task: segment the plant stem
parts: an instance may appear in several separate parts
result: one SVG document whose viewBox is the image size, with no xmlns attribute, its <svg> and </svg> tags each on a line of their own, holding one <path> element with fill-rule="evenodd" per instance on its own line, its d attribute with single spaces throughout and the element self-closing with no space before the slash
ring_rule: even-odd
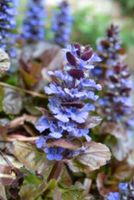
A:
<svg viewBox="0 0 134 200">
<path fill-rule="evenodd" d="M 57 180 L 61 173 L 63 165 L 63 162 L 57 161 L 54 163 L 54 165 L 49 175 L 47 180 L 48 182 L 52 179 L 53 179 Z"/>
<path fill-rule="evenodd" d="M 38 137 L 27 137 L 19 135 L 14 134 L 16 135 L 11 135 L 11 136 L 6 138 L 6 140 L 0 140 L 0 143 L 10 143 L 15 141 L 28 142 L 36 142 L 34 141 L 38 139 Z"/>
<path fill-rule="evenodd" d="M 10 137 L 7 138 L 7 142 L 21 141 L 24 142 L 33 142 L 37 139 L 39 138 L 37 137 L 27 137 L 19 135 L 12 135 L 14 136 Z M 6 141 L 5 140 L 5 142 L 6 142 Z"/>
<path fill-rule="evenodd" d="M 16 90 L 20 92 L 26 93 L 32 96 L 43 98 L 47 99 L 46 98 L 48 97 L 43 94 L 36 92 L 35 92 L 28 90 L 15 86 L 2 82 L 0 82 L 0 86 L 5 87 L 6 87 Z"/>
</svg>

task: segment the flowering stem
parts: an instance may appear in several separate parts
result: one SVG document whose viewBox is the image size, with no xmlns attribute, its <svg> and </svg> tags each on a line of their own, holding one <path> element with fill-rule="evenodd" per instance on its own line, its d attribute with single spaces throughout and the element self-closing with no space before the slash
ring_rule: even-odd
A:
<svg viewBox="0 0 134 200">
<path fill-rule="evenodd" d="M 53 179 L 57 180 L 61 173 L 62 168 L 63 166 L 63 162 L 59 161 L 56 161 L 54 164 L 52 169 L 49 175 L 47 180 L 48 182 L 52 179 Z"/>
<path fill-rule="evenodd" d="M 35 92 L 28 90 L 15 86 L 2 82 L 0 82 L 0 86 L 5 87 L 7 87 L 21 92 L 26 93 L 32 96 L 38 97 L 46 99 L 48 97 L 43 94 Z"/>
</svg>

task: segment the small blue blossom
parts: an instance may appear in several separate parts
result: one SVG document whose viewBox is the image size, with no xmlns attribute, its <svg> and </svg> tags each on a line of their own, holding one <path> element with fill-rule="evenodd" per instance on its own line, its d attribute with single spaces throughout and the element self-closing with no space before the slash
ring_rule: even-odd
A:
<svg viewBox="0 0 134 200">
<path fill-rule="evenodd" d="M 131 182 L 127 183 L 123 182 L 125 183 L 119 183 L 118 188 L 119 191 L 117 192 L 110 192 L 107 196 L 105 200 L 133 200 L 134 198 L 134 184 L 133 179 Z"/>
<path fill-rule="evenodd" d="M 41 0 L 28 0 L 27 9 L 25 14 L 25 18 L 23 22 L 23 24 L 21 28 L 21 32 L 19 37 L 23 39 L 27 42 L 31 43 L 33 42 L 37 42 L 43 40 L 45 35 L 44 29 L 44 25 L 45 13 L 43 2 L 45 1 Z"/>
<path fill-rule="evenodd" d="M 107 200 L 120 200 L 119 193 L 117 192 L 110 192 L 106 199 Z"/>
<path fill-rule="evenodd" d="M 49 126 L 50 126 L 48 121 L 43 115 L 38 121 L 36 124 L 36 129 L 40 132 L 42 132 L 49 128 Z"/>
<path fill-rule="evenodd" d="M 45 144 L 45 140 L 43 136 L 40 136 L 36 141 L 36 145 L 38 149 L 39 147 L 39 149 L 43 147 Z"/>
<path fill-rule="evenodd" d="M 101 78 L 102 73 L 103 75 L 103 69 L 102 71 L 101 67 L 97 66 L 95 68 L 91 70 L 91 74 L 96 77 L 100 76 L 99 77 Z"/>
<path fill-rule="evenodd" d="M 15 57 L 16 53 L 15 54 L 15 49 L 13 48 L 15 41 L 15 34 L 12 33 L 15 28 L 16 24 L 14 17 L 15 17 L 16 11 L 16 0 L 3 0 L 5 1 L 0 1 L 0 47 L 8 53 L 9 53 L 10 57 Z"/>
<path fill-rule="evenodd" d="M 133 129 L 134 127 L 134 116 L 130 116 L 126 123 L 127 126 L 131 129 Z"/>
<path fill-rule="evenodd" d="M 50 147 L 52 148 L 45 148 L 44 151 L 45 152 L 47 156 L 46 156 L 48 160 L 58 160 L 56 161 L 62 160 L 63 157 L 62 154 L 64 150 L 63 148 L 57 147 L 58 148 L 54 147 Z"/>
<path fill-rule="evenodd" d="M 98 57 L 94 55 L 93 50 L 89 47 L 84 48 L 77 44 L 75 44 L 70 48 L 66 50 L 66 57 L 67 63 L 66 63 L 63 71 L 48 72 L 52 80 L 52 81 L 49 85 L 45 87 L 45 91 L 48 96 L 48 106 L 49 112 L 45 115 L 40 118 L 36 124 L 36 129 L 41 133 L 41 139 L 38 139 L 36 143 L 37 148 L 44 149 L 46 155 L 49 160 L 58 160 L 78 155 L 82 151 L 83 147 L 74 150 L 68 149 L 68 145 L 64 148 L 56 145 L 58 141 L 58 145 L 59 145 L 61 141 L 68 141 L 70 142 L 78 139 L 79 140 L 83 139 L 89 142 L 91 139 L 89 135 L 89 129 L 87 125 L 88 118 L 92 115 L 95 110 L 95 105 L 94 105 L 98 98 L 95 92 L 101 90 L 101 86 L 93 80 L 89 79 L 91 67 L 89 66 L 93 65 L 93 57 L 96 58 L 96 62 L 98 61 Z M 51 147 L 46 146 L 50 141 Z"/>
<path fill-rule="evenodd" d="M 59 5 L 58 10 L 54 12 L 54 14 L 52 22 L 52 29 L 54 36 L 54 43 L 55 43 L 62 47 L 66 47 L 67 43 L 68 45 L 69 39 L 69 38 L 71 30 L 71 23 L 72 21 L 70 13 L 70 8 L 67 2 L 66 1 L 62 1 Z"/>
<path fill-rule="evenodd" d="M 118 187 L 121 192 L 122 192 L 126 191 L 128 187 L 128 183 L 119 183 Z"/>
</svg>

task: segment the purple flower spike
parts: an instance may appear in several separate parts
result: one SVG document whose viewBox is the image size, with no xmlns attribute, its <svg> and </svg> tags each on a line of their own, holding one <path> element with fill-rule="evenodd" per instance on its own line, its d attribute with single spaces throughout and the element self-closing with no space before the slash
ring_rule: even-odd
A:
<svg viewBox="0 0 134 200">
<path fill-rule="evenodd" d="M 38 139 L 36 143 L 37 147 L 41 147 L 45 151 L 46 155 L 49 160 L 59 160 L 69 158 L 78 155 L 81 150 L 82 146 L 75 150 L 69 149 L 68 146 L 61 145 L 63 141 L 71 142 L 75 140 L 80 140 L 90 141 L 88 125 L 88 120 L 96 109 L 94 105 L 98 98 L 96 91 L 101 89 L 101 85 L 96 84 L 94 80 L 89 79 L 90 70 L 90 66 L 94 64 L 92 60 L 92 57 L 94 54 L 91 48 L 87 47 L 83 47 L 76 45 L 71 45 L 70 49 L 66 49 L 66 56 L 67 62 L 65 66 L 63 71 L 48 72 L 51 78 L 52 76 L 52 81 L 49 85 L 45 87 L 45 91 L 48 96 L 48 104 L 49 112 L 46 116 L 42 116 L 38 121 L 36 125 L 36 129 L 41 133 L 41 139 Z M 76 52 L 79 50 L 79 53 Z"/>
<path fill-rule="evenodd" d="M 52 29 L 54 36 L 54 43 L 55 43 L 62 47 L 66 47 L 69 42 L 69 39 L 71 30 L 72 18 L 70 14 L 70 8 L 68 3 L 66 2 L 68 1 L 63 1 L 59 4 L 58 9 L 54 14 L 52 22 Z"/>
<path fill-rule="evenodd" d="M 103 86 L 104 90 L 102 94 L 102 98 L 99 101 L 98 109 L 100 113 L 100 115 L 108 121 L 113 122 L 121 122 L 126 123 L 128 116 L 132 114 L 132 107 L 130 94 L 131 90 L 131 81 L 129 80 L 130 74 L 127 66 L 123 62 L 125 52 L 123 48 L 122 50 L 120 39 L 119 41 L 119 30 L 118 26 L 111 25 L 106 31 L 106 35 L 104 39 L 99 40 L 98 45 L 97 43 L 98 54 L 101 58 L 101 62 L 98 64 L 96 66 L 91 72 L 96 81 L 100 82 Z"/>
<path fill-rule="evenodd" d="M 103 82 L 106 78 L 107 74 L 107 70 L 111 69 L 111 68 L 119 62 L 122 62 L 125 56 L 125 51 L 121 46 L 121 42 L 119 38 L 119 27 L 114 25 L 112 25 L 107 29 L 106 34 L 104 38 L 98 40 L 97 43 L 97 53 L 101 59 L 101 61 L 99 65 L 100 68 L 101 66 L 101 73 L 98 73 L 98 65 L 96 70 L 96 66 L 92 71 L 92 73 L 96 79 Z"/>
<path fill-rule="evenodd" d="M 16 53 L 15 54 L 15 49 L 13 48 L 15 41 L 15 36 L 12 32 L 14 31 L 16 25 L 14 17 L 15 17 L 16 11 L 16 0 L 3 0 L 5 1 L 0 1 L 0 48 L 1 48 L 5 51 L 11 56 L 9 57 L 15 57 Z"/>
<path fill-rule="evenodd" d="M 127 66 L 120 63 L 116 63 L 118 64 L 114 66 L 113 67 L 109 72 L 108 77 L 105 81 L 105 91 L 101 101 L 100 100 L 101 108 L 100 114 L 104 117 L 109 121 L 116 122 L 118 121 L 125 122 L 128 117 L 132 114 L 132 104 L 130 95 L 131 89 L 131 82 L 129 79 L 129 74 Z M 103 106 L 102 104 L 101 102 L 103 102 Z"/>
<path fill-rule="evenodd" d="M 19 38 L 23 39 L 24 40 L 28 43 L 33 43 L 41 41 L 44 39 L 45 34 L 44 29 L 45 31 L 44 24 L 45 15 L 44 4 L 43 6 L 44 2 L 43 0 L 28 0 L 27 8 L 26 13 L 26 15 L 24 19 L 23 24 L 21 28 L 21 32 Z"/>
</svg>

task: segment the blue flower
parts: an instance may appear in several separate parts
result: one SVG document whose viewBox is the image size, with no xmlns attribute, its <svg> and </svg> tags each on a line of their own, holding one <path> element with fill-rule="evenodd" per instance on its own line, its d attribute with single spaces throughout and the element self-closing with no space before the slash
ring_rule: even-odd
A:
<svg viewBox="0 0 134 200">
<path fill-rule="evenodd" d="M 16 0 L 3 0 L 5 1 L 0 1 L 0 47 L 8 53 L 9 53 L 10 57 L 15 57 L 16 54 L 14 48 L 13 48 L 15 41 L 15 36 L 12 32 L 14 31 L 16 24 L 14 17 L 16 13 Z"/>
<path fill-rule="evenodd" d="M 27 42 L 36 42 L 40 41 L 44 39 L 45 32 L 44 31 L 44 23 L 45 13 L 43 4 L 43 0 L 28 0 L 27 9 L 25 14 L 25 18 L 23 22 L 23 24 L 21 28 L 21 32 L 19 37 L 23 39 Z"/>
<path fill-rule="evenodd" d="M 118 187 L 120 191 L 121 192 L 125 192 L 128 188 L 128 183 L 119 183 Z"/>
<path fill-rule="evenodd" d="M 106 200 L 129 200 L 134 198 L 134 192 L 133 194 L 134 188 L 134 184 L 133 179 L 131 182 L 127 183 L 123 182 L 125 183 L 121 182 L 123 183 L 119 183 L 118 188 L 119 192 L 110 192 L 106 198 Z"/>
<path fill-rule="evenodd" d="M 77 126 L 77 124 L 72 122 L 70 123 L 71 122 L 65 123 L 64 124 L 61 120 L 60 122 L 59 120 L 58 125 L 63 131 L 68 131 L 68 134 L 71 136 L 79 138 L 83 137 L 87 137 L 88 133 L 89 133 L 89 129 L 88 128 L 84 128 Z"/>
<path fill-rule="evenodd" d="M 57 125 L 57 124 L 51 123 L 50 130 L 49 137 L 56 139 L 58 139 L 62 137 L 63 130 Z"/>
<path fill-rule="evenodd" d="M 86 66 L 93 64 L 92 57 L 94 54 L 91 48 L 87 47 L 83 48 L 77 45 L 72 46 L 71 48 L 66 50 L 66 57 L 67 63 L 66 63 L 63 71 L 48 72 L 52 80 L 49 86 L 45 87 L 45 91 L 48 96 L 48 113 L 40 118 L 36 125 L 36 129 L 41 133 L 41 139 L 37 140 L 36 145 L 44 150 L 48 159 L 51 160 L 59 160 L 65 158 L 69 158 L 77 155 L 83 150 L 83 146 L 75 150 L 69 149 L 68 145 L 64 148 L 58 145 L 62 143 L 62 141 L 69 143 L 76 140 L 83 140 L 90 141 L 91 139 L 89 135 L 88 122 L 88 118 L 92 115 L 95 110 L 95 103 L 99 97 L 95 94 L 97 90 L 101 90 L 101 86 L 93 80 L 89 79 L 90 73 L 91 68 Z M 47 147 L 49 143 L 51 143 L 51 147 Z M 96 62 L 98 59 L 96 56 Z M 80 64 L 82 59 L 82 65 Z M 79 50 L 79 52 L 76 51 Z"/>
<path fill-rule="evenodd" d="M 103 80 L 104 90 L 102 98 L 99 101 L 99 105 L 101 105 L 101 108 L 99 108 L 100 114 L 104 117 L 109 121 L 117 122 L 118 121 L 125 123 L 126 118 L 128 118 L 132 113 L 132 103 L 130 95 L 131 89 L 131 82 L 129 79 L 130 73 L 129 75 L 128 67 L 125 65 L 121 63 L 117 63 L 116 65 L 112 66 L 112 67 L 109 71 L 108 69 L 107 77 Z"/>
<path fill-rule="evenodd" d="M 54 42 L 59 45 L 59 46 L 64 47 L 68 44 L 69 40 L 69 38 L 71 30 L 71 23 L 72 21 L 70 13 L 70 9 L 68 3 L 66 1 L 62 1 L 59 5 L 59 6 L 58 10 L 54 12 L 54 14 L 52 22 L 52 29 L 54 36 Z"/>
<path fill-rule="evenodd" d="M 97 66 L 91 70 L 91 74 L 94 76 L 99 76 L 101 78 L 102 73 L 103 75 L 103 69 L 102 71 L 101 67 Z"/>
<path fill-rule="evenodd" d="M 44 131 L 50 127 L 49 124 L 49 123 L 45 116 L 42 116 L 38 121 L 36 124 L 36 128 L 39 132 L 43 132 Z"/>
<path fill-rule="evenodd" d="M 38 149 L 42 148 L 45 144 L 45 138 L 42 136 L 40 136 L 36 141 L 36 144 L 37 148 L 40 148 Z"/>
<path fill-rule="evenodd" d="M 93 52 L 92 48 L 89 47 L 91 46 L 85 46 L 87 47 L 83 49 L 80 45 L 76 43 L 77 44 L 71 45 L 70 44 L 66 50 L 67 52 L 66 57 L 69 64 L 71 65 L 70 68 L 72 68 L 72 66 L 77 67 L 77 71 L 79 68 L 79 72 L 80 74 L 81 70 L 83 70 L 84 67 L 84 70 L 88 70 L 88 73 L 92 73 L 91 72 L 90 70 L 94 68 L 94 64 L 96 61 L 96 63 L 101 61 L 101 59 L 97 54 Z M 74 67 L 73 70 L 75 69 Z M 81 76 L 83 75 L 82 73 Z"/>
<path fill-rule="evenodd" d="M 121 200 L 118 192 L 110 192 L 106 199 L 107 200 Z"/>
<path fill-rule="evenodd" d="M 62 159 L 63 158 L 62 154 L 64 151 L 64 149 L 59 147 L 51 147 L 49 148 L 45 148 L 44 151 L 45 152 L 47 156 L 46 156 L 48 160 L 57 160 L 58 161 Z"/>
</svg>

